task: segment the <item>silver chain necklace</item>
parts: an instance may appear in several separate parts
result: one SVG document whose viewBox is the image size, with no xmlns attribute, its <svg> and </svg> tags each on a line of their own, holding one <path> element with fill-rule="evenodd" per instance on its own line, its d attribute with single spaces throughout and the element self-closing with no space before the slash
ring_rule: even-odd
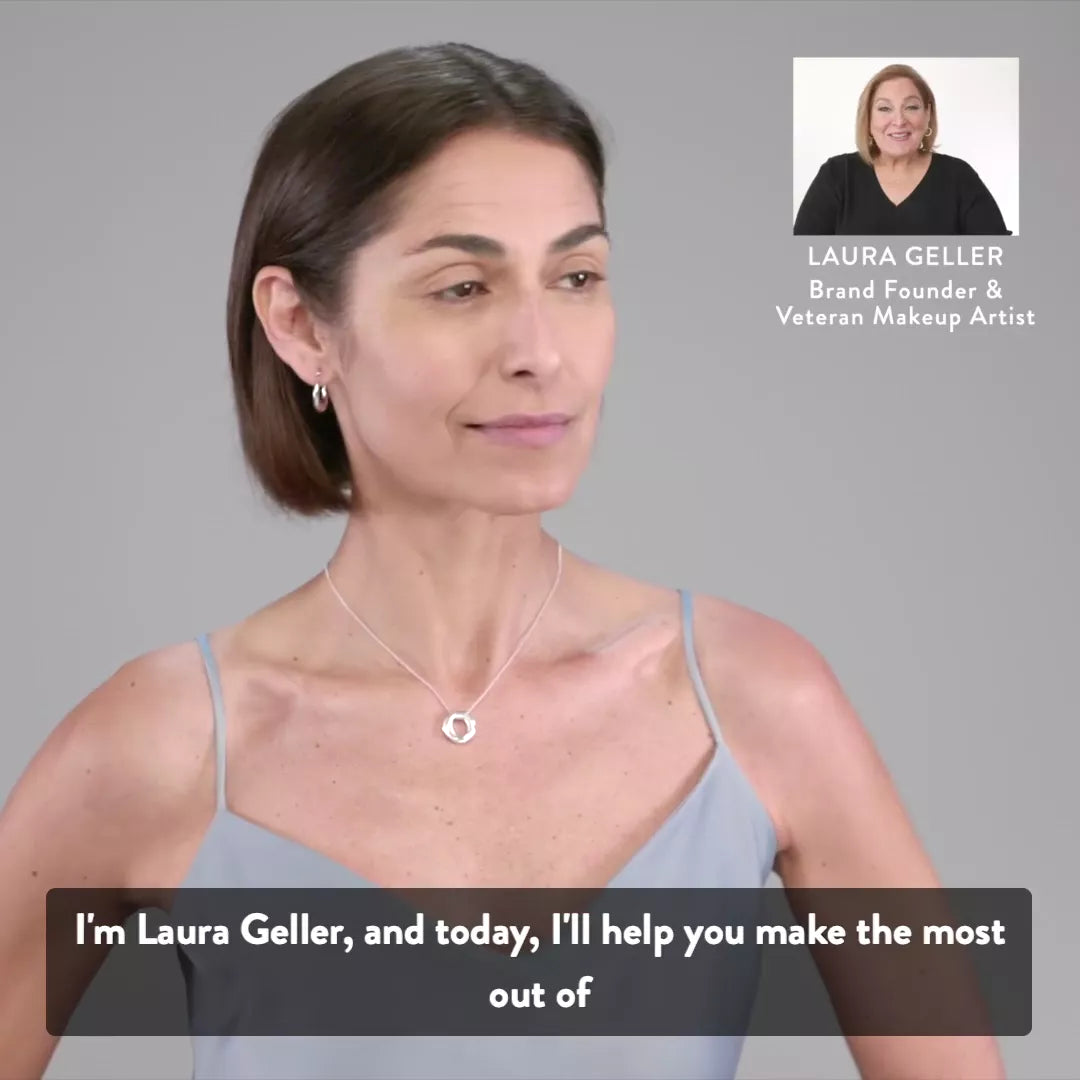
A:
<svg viewBox="0 0 1080 1080">
<path fill-rule="evenodd" d="M 329 562 L 324 568 L 324 573 L 329 586 L 346 612 L 402 667 L 431 691 L 448 714 L 443 722 L 441 729 L 445 736 L 454 743 L 463 744 L 471 740 L 476 732 L 476 723 L 471 713 L 487 694 L 519 653 L 543 614 L 559 583 L 562 571 L 562 548 L 559 542 L 557 550 L 557 569 L 554 581 L 538 612 L 524 632 L 516 647 L 485 689 L 469 708 L 463 711 L 452 711 L 437 690 L 399 656 L 352 610 L 332 581 L 329 571 Z M 459 734 L 456 725 L 459 720 L 464 724 L 464 731 Z"/>
</svg>

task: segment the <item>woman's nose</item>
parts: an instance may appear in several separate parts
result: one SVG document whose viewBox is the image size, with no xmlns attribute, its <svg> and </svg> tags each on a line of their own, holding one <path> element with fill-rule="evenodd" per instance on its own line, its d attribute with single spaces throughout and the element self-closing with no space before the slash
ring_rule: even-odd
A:
<svg viewBox="0 0 1080 1080">
<path fill-rule="evenodd" d="M 550 314 L 544 310 L 543 300 L 534 300 L 521 303 L 510 319 L 503 351 L 504 366 L 516 373 L 526 371 L 536 374 L 549 374 L 560 366 L 560 354 L 557 335 L 552 324 Z"/>
</svg>

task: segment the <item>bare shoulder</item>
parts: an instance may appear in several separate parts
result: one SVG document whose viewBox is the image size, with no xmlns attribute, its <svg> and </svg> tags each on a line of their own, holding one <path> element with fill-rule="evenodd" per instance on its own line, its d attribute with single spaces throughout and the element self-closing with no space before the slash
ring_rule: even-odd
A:
<svg viewBox="0 0 1080 1080">
<path fill-rule="evenodd" d="M 197 644 L 193 641 L 166 645 L 129 659 L 65 715 L 42 748 L 48 761 L 71 768 L 75 761 L 91 762 L 83 767 L 84 783 L 111 799 L 117 791 L 129 797 L 139 793 L 149 800 L 167 800 L 190 789 L 201 768 L 212 730 L 210 693 Z"/>
<path fill-rule="evenodd" d="M 793 774 L 807 766 L 806 752 L 822 742 L 853 737 L 852 717 L 837 707 L 842 691 L 824 656 L 809 639 L 784 622 L 727 599 L 699 593 L 693 599 L 694 644 L 703 679 L 729 747 L 763 801 L 774 823 L 779 851 L 787 850 L 792 844 L 791 793 Z"/>
<path fill-rule="evenodd" d="M 91 888 L 104 890 L 95 906 L 104 921 L 121 921 L 139 906 L 168 906 L 167 896 L 189 850 L 201 789 L 207 788 L 205 706 L 199 702 L 197 646 L 193 643 L 162 648 L 127 661 L 83 698 L 54 727 L 13 788 L 0 813 L 0 968 L 11 977 L 0 981 L 0 1058 L 20 1075 L 42 1075 L 56 1040 L 43 1030 L 38 1010 L 45 993 L 46 895 L 53 888 Z M 92 950 L 71 973 L 72 1006 L 84 990 L 108 950 Z"/>
<path fill-rule="evenodd" d="M 777 619 L 718 597 L 700 596 L 695 603 L 695 636 L 702 673 L 735 754 L 762 796 L 776 826 L 779 853 L 776 867 L 788 886 L 920 886 L 935 883 L 934 873 L 898 796 L 891 777 L 866 728 L 822 651 L 804 635 Z"/>
<path fill-rule="evenodd" d="M 833 707 L 844 694 L 837 678 L 820 649 L 804 635 L 778 619 L 720 597 L 699 594 L 694 601 L 695 636 L 704 675 L 721 687 L 740 693 L 761 712 L 759 728 L 763 737 L 777 734 L 772 725 L 782 722 L 787 739 L 826 734 L 843 736 L 844 729 L 850 730 L 852 717 L 839 715 Z"/>
<path fill-rule="evenodd" d="M 12 790 L 0 818 L 0 834 L 16 867 L 5 860 L 5 869 L 39 876 L 44 887 L 92 885 L 110 886 L 133 885 L 169 845 L 170 838 L 191 829 L 192 814 L 213 789 L 212 704 L 197 645 L 194 641 L 164 646 L 128 660 L 73 707 L 52 730 Z"/>
</svg>

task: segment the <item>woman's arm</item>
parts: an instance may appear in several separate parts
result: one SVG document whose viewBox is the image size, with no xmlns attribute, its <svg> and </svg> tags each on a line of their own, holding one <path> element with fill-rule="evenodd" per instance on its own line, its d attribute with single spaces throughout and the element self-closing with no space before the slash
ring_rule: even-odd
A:
<svg viewBox="0 0 1080 1080">
<path fill-rule="evenodd" d="M 815 647 L 783 623 L 754 615 L 738 633 L 740 719 L 735 719 L 735 751 L 743 747 L 754 768 L 751 779 L 759 778 L 778 836 L 777 871 L 787 889 L 869 888 L 873 889 L 939 888 L 939 880 L 916 834 L 884 764 L 827 662 Z M 915 1078 L 948 1077 L 952 1080 L 994 1080 L 1005 1076 L 995 1041 L 990 1036 L 851 1036 L 846 1037 L 862 1077 Z M 712 661 L 717 688 L 731 682 L 732 661 Z M 730 655 L 735 637 L 727 629 L 722 636 Z M 830 995 L 841 989 L 822 971 Z M 715 638 L 719 657 L 721 641 Z"/>
<path fill-rule="evenodd" d="M 829 162 L 825 162 L 820 168 L 805 194 L 796 217 L 793 231 L 793 235 L 832 235 L 836 233 L 840 207 L 840 199 Z"/>
<path fill-rule="evenodd" d="M 190 819 L 191 792 L 209 754 L 180 715 L 193 697 L 190 660 L 175 646 L 131 660 L 85 698 L 55 728 L 21 776 L 0 813 L 0 1027 L 0 1074 L 21 1079 L 42 1076 L 58 1041 L 45 1028 L 45 897 L 50 888 L 138 888 L 146 884 L 167 886 L 169 882 L 156 880 L 173 840 Z M 74 1006 L 104 958 L 104 953 L 91 957 L 69 996 Z M 154 902 L 151 894 L 134 904 L 134 892 L 112 921 L 121 922 L 131 911 Z M 202 785 L 212 791 L 209 775 Z"/>
<path fill-rule="evenodd" d="M 993 196 L 974 168 L 963 162 L 960 189 L 960 234 L 965 235 L 1013 235 L 1007 228 L 1000 210 Z"/>
</svg>

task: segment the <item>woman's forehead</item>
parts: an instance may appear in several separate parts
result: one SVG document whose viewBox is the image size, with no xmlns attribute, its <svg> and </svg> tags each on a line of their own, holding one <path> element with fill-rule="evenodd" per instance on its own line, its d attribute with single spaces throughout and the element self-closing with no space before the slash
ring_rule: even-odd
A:
<svg viewBox="0 0 1080 1080">
<path fill-rule="evenodd" d="M 407 185 L 406 208 L 413 213 L 455 221 L 463 216 L 497 214 L 525 200 L 532 207 L 549 207 L 555 209 L 564 204 L 580 206 L 596 200 L 591 181 L 584 164 L 568 148 L 525 137 L 502 133 L 471 133 L 456 138 L 416 171 Z"/>
<path fill-rule="evenodd" d="M 885 80 L 878 86 L 875 96 L 890 96 L 895 97 L 899 96 L 906 97 L 911 96 L 921 99 L 918 88 L 910 77 L 902 76 Z"/>
</svg>

